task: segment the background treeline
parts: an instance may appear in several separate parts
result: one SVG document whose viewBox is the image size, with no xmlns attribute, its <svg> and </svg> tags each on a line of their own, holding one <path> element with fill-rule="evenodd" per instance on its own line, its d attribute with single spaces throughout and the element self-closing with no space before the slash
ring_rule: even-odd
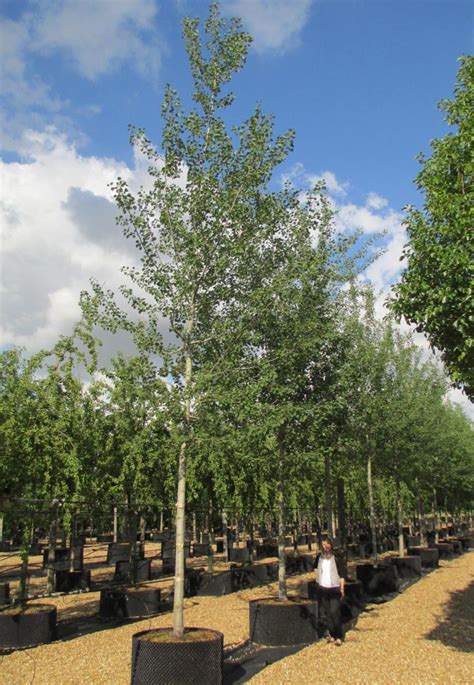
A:
<svg viewBox="0 0 474 685">
<path fill-rule="evenodd" d="M 472 425 L 460 409 L 446 400 L 447 380 L 438 366 L 423 360 L 419 349 L 388 320 L 381 322 L 374 317 L 372 291 L 353 284 L 328 298 L 317 317 L 314 308 L 291 307 L 292 297 L 285 299 L 277 315 L 274 307 L 264 307 L 254 329 L 254 344 L 241 346 L 235 340 L 218 367 L 204 360 L 200 364 L 189 451 L 187 492 L 188 524 L 191 528 L 193 511 L 200 511 L 198 524 L 203 528 L 206 511 L 219 521 L 222 509 L 245 520 L 261 521 L 282 506 L 288 526 L 304 514 L 334 533 L 338 479 L 344 482 L 348 522 L 378 527 L 396 524 L 398 504 L 404 516 L 436 514 L 440 510 L 456 515 L 472 509 L 474 439 Z M 159 365 L 145 355 L 115 357 L 108 368 L 97 371 L 93 339 L 78 325 L 73 337 L 61 339 L 53 350 L 29 357 L 15 348 L 0 355 L 1 462 L 0 471 L 4 536 L 32 524 L 31 511 L 43 509 L 65 500 L 59 512 L 66 527 L 73 511 L 81 510 L 84 520 L 94 512 L 112 512 L 113 506 L 132 507 L 151 525 L 172 525 L 175 509 L 179 451 L 182 438 L 179 388 L 159 377 Z M 89 381 L 80 380 L 79 368 L 91 371 Z M 112 518 L 105 517 L 103 527 L 110 531 Z M 165 511 L 167 520 L 157 520 L 159 511 Z M 86 356 L 84 341 L 92 348 Z"/>
</svg>

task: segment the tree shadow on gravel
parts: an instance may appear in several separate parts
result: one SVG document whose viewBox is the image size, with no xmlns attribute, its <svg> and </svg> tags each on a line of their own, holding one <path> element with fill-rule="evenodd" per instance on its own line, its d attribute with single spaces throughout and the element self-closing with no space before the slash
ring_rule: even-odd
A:
<svg viewBox="0 0 474 685">
<path fill-rule="evenodd" d="M 463 652 L 467 652 L 472 653 L 474 649 L 474 581 L 467 588 L 461 591 L 456 591 L 452 592 L 443 617 L 438 620 L 438 625 L 424 637 L 427 639 L 439 641 L 448 646 Z"/>
</svg>

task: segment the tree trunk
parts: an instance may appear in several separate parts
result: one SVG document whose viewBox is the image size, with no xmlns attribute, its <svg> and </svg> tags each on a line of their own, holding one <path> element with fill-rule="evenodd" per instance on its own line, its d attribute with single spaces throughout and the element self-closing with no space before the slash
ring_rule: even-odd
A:
<svg viewBox="0 0 474 685">
<path fill-rule="evenodd" d="M 185 568 L 184 546 L 185 542 L 185 513 L 186 491 L 186 454 L 187 442 L 185 438 L 181 445 L 179 456 L 177 499 L 176 505 L 175 566 L 174 591 L 173 618 L 173 636 L 180 638 L 184 636 L 184 620 L 183 611 Z M 192 360 L 190 354 L 186 351 L 186 363 L 184 388 L 187 393 L 185 400 L 185 437 L 189 435 L 191 423 L 191 400 L 189 393 L 192 376 Z M 188 334 L 191 335 L 193 324 L 192 319 L 188 324 Z"/>
<path fill-rule="evenodd" d="M 160 512 L 160 519 L 159 528 L 160 532 L 162 532 L 164 528 L 164 513 L 163 508 Z"/>
<path fill-rule="evenodd" d="M 342 549 L 345 559 L 347 556 L 347 537 L 346 514 L 346 507 L 344 485 L 344 480 L 340 477 L 337 482 L 338 504 L 338 526 Z"/>
<path fill-rule="evenodd" d="M 376 522 L 374 500 L 372 469 L 372 455 L 369 451 L 367 462 L 367 479 L 369 499 L 369 509 L 371 536 L 373 551 L 374 563 L 376 566 L 378 562 L 377 547 L 377 543 Z"/>
<path fill-rule="evenodd" d="M 3 534 L 4 518 L 4 514 L 2 513 L 0 513 L 0 543 L 3 542 Z"/>
<path fill-rule="evenodd" d="M 396 483 L 397 512 L 398 537 L 399 541 L 399 556 L 404 556 L 405 550 L 403 531 L 403 517 L 401 497 L 400 479 L 397 476 Z"/>
<path fill-rule="evenodd" d="M 227 562 L 229 558 L 228 545 L 228 533 L 227 516 L 227 512 L 224 508 L 222 511 L 222 518 L 223 540 L 223 549 L 225 560 Z"/>
<path fill-rule="evenodd" d="M 181 444 L 179 459 L 177 500 L 176 507 L 175 564 L 174 593 L 173 618 L 173 635 L 181 638 L 184 634 L 183 608 L 184 592 L 184 583 L 185 567 L 184 550 L 185 528 L 185 503 L 186 481 L 186 449 L 187 445 L 185 441 Z"/>
<path fill-rule="evenodd" d="M 278 561 L 278 580 L 279 600 L 287 600 L 286 569 L 286 561 L 284 543 L 285 530 L 284 523 L 284 450 L 283 437 L 280 433 L 278 437 L 279 458 L 278 467 Z"/>
<path fill-rule="evenodd" d="M 329 450 L 326 450 L 324 456 L 324 468 L 325 476 L 324 480 L 325 502 L 325 514 L 327 522 L 327 532 L 332 539 L 334 535 L 333 520 L 332 495 L 331 486 L 331 464 Z"/>
<path fill-rule="evenodd" d="M 136 511 L 131 508 L 131 503 L 129 498 L 127 515 L 128 521 L 129 556 L 129 569 L 130 585 L 134 585 L 136 583 L 137 575 L 138 556 L 137 549 L 138 516 Z"/>
<path fill-rule="evenodd" d="M 420 545 L 422 547 L 427 547 L 427 543 L 426 524 L 425 518 L 424 503 L 422 495 L 418 495 L 418 503 L 419 523 Z"/>
<path fill-rule="evenodd" d="M 20 556 L 21 561 L 19 591 L 19 601 L 21 605 L 25 604 L 27 600 L 28 582 L 28 571 L 29 549 L 30 544 L 28 527 L 25 525 L 21 547 Z M 54 584 L 53 589 L 54 591 Z"/>
<path fill-rule="evenodd" d="M 118 510 L 117 506 L 114 506 L 113 511 L 113 542 L 116 543 L 118 542 Z"/>
<path fill-rule="evenodd" d="M 141 513 L 139 521 L 140 541 L 142 543 L 144 543 L 146 538 L 146 520 L 145 518 Z"/>
<path fill-rule="evenodd" d="M 51 594 L 54 590 L 55 578 L 55 553 L 56 547 L 57 525 L 57 518 L 58 514 L 56 510 L 53 515 L 53 519 L 50 526 L 49 534 L 48 557 L 47 580 L 47 593 Z"/>
<path fill-rule="evenodd" d="M 439 544 L 439 522 L 438 515 L 437 498 L 437 494 L 436 489 L 433 489 L 432 511 L 434 531 L 435 533 L 435 544 Z"/>
</svg>

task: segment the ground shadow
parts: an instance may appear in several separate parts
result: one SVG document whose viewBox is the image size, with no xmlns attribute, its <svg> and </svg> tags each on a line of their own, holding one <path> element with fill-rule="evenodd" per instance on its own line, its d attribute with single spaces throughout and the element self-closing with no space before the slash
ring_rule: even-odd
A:
<svg viewBox="0 0 474 685">
<path fill-rule="evenodd" d="M 468 652 L 472 653 L 474 649 L 474 580 L 468 587 L 461 591 L 455 591 L 451 592 L 443 617 L 438 620 L 438 625 L 424 637 L 427 639 L 439 641 L 448 646 L 464 652 Z"/>
</svg>

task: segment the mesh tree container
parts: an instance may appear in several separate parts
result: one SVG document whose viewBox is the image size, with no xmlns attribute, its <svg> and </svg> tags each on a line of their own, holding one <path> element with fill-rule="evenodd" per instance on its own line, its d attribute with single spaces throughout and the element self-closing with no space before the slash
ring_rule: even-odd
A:
<svg viewBox="0 0 474 685">
<path fill-rule="evenodd" d="M 56 606 L 44 604 L 31 604 L 25 606 L 5 609 L 0 612 L 0 649 L 24 647 L 28 647 L 51 642 L 55 638 L 57 614 Z"/>
<path fill-rule="evenodd" d="M 317 601 L 310 599 L 293 598 L 286 600 L 268 598 L 252 600 L 249 604 L 250 636 L 251 642 L 264 645 L 274 646 L 309 644 L 319 639 L 318 605 Z"/>
<path fill-rule="evenodd" d="M 182 639 L 172 637 L 170 628 L 142 631 L 132 636 L 132 658 L 131 681 L 132 685 L 197 685 L 221 685 L 223 676 L 223 634 L 217 631 L 201 628 L 190 627 L 186 629 Z"/>
</svg>

